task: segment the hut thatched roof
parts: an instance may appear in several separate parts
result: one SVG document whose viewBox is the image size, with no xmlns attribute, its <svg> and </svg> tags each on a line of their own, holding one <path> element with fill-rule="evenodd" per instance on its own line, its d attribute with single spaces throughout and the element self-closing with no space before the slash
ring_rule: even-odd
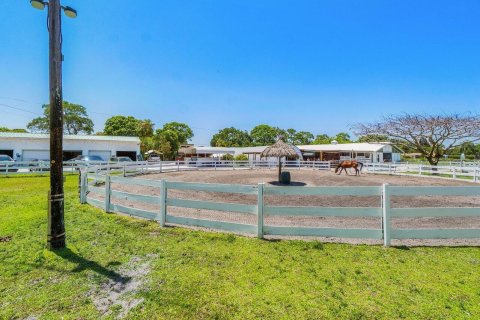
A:
<svg viewBox="0 0 480 320">
<path fill-rule="evenodd" d="M 195 148 L 191 146 L 186 146 L 179 148 L 178 152 L 179 154 L 188 155 L 192 155 L 197 153 L 196 148 Z"/>
<path fill-rule="evenodd" d="M 265 149 L 261 154 L 261 158 L 270 157 L 293 157 L 297 159 L 298 155 L 295 150 L 292 146 L 284 142 L 282 137 L 279 137 L 277 141 L 272 146 L 265 148 Z"/>
</svg>

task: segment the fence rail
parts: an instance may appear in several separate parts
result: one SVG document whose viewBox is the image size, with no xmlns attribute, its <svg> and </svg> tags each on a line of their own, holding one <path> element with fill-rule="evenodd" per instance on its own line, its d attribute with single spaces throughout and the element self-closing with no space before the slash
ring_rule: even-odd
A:
<svg viewBox="0 0 480 320">
<path fill-rule="evenodd" d="M 449 165 L 441 165 L 435 166 L 420 164 L 396 163 L 365 163 L 364 166 L 365 170 L 369 173 L 404 175 L 411 175 L 435 177 L 455 179 L 458 180 L 469 180 L 473 182 L 480 182 L 480 167 L 471 165 L 467 166 Z"/>
<path fill-rule="evenodd" d="M 389 246 L 392 239 L 423 239 L 480 238 L 480 229 L 396 229 L 392 227 L 392 219 L 399 218 L 444 217 L 480 217 L 480 207 L 440 208 L 391 208 L 391 196 L 405 197 L 422 195 L 439 196 L 480 196 L 480 186 L 462 187 L 426 187 L 392 186 L 385 184 L 379 187 L 281 187 L 262 184 L 254 185 L 242 185 L 157 181 L 93 174 L 83 170 L 81 176 L 80 198 L 82 203 L 88 203 L 109 212 L 118 212 L 158 221 L 163 227 L 167 223 L 208 228 L 243 233 L 256 234 L 260 239 L 266 235 L 281 236 L 304 236 L 373 239 L 383 239 L 384 246 Z M 265 195 L 290 196 L 294 195 L 309 196 L 336 196 L 378 197 L 380 201 L 378 207 L 333 207 L 277 206 L 265 204 L 264 199 Z M 322 217 L 344 217 L 377 218 L 382 220 L 381 228 L 333 228 L 273 225 L 268 224 L 265 218 L 271 216 L 290 216 L 294 218 L 299 216 Z M 235 193 L 258 196 L 256 204 L 245 204 L 182 199 L 169 197 L 169 190 L 185 190 L 195 192 Z M 256 224 L 230 222 L 172 215 L 170 211 L 170 207 L 200 209 L 233 212 L 256 217 Z M 110 187 L 112 182 L 130 185 L 148 186 L 158 188 L 160 196 L 154 196 L 114 190 Z M 116 203 L 116 199 L 128 200 L 160 206 L 154 211 L 140 209 Z M 103 200 L 94 197 L 102 196 Z"/>
<path fill-rule="evenodd" d="M 74 161 L 64 162 L 64 172 L 77 172 L 81 169 L 87 168 L 88 172 L 98 174 L 109 174 L 120 175 L 125 177 L 150 173 L 158 173 L 180 171 L 203 170 L 232 170 L 255 169 L 273 169 L 277 167 L 277 162 L 272 160 L 249 161 L 204 160 L 200 161 L 164 161 L 152 162 L 142 161 L 117 163 L 101 162 L 80 162 Z M 453 163 L 446 165 L 433 166 L 421 164 L 403 163 L 374 163 L 364 162 L 364 172 L 375 174 L 409 175 L 435 177 L 463 180 L 469 180 L 473 182 L 480 182 L 480 168 L 477 163 Z M 49 174 L 49 162 L 43 161 L 27 161 L 25 162 L 0 162 L 0 176 L 6 176 L 18 174 Z M 283 161 L 282 165 L 287 169 L 294 170 L 310 169 L 329 170 L 334 162 L 328 161 Z"/>
</svg>

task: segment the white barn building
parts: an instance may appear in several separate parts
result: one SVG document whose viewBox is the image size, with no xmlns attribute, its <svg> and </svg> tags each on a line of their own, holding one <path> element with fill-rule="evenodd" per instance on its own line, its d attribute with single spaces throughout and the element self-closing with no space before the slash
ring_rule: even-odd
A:
<svg viewBox="0 0 480 320">
<path fill-rule="evenodd" d="M 323 161 L 334 161 L 351 159 L 355 159 L 359 161 L 379 163 L 380 162 L 397 162 L 401 160 L 401 150 L 390 143 L 349 143 L 343 144 L 331 143 L 333 144 L 309 145 L 302 145 L 298 146 L 306 159 L 313 159 Z"/>
<path fill-rule="evenodd" d="M 71 135 L 64 135 L 63 142 L 63 157 L 65 162 L 79 155 L 94 155 L 99 156 L 104 160 L 109 160 L 111 156 L 127 156 L 134 160 L 141 158 L 140 147 L 140 139 L 136 137 L 108 136 L 93 136 Z M 10 156 L 15 160 L 20 161 L 43 160 L 49 160 L 50 156 L 49 151 L 50 140 L 48 134 L 17 133 L 7 132 L 0 132 L 0 154 L 5 154 Z"/>
<path fill-rule="evenodd" d="M 300 145 L 295 147 L 300 160 L 337 161 L 351 159 L 355 159 L 362 162 L 372 162 L 376 163 L 389 162 L 399 162 L 401 159 L 401 150 L 390 143 L 353 143 L 341 144 L 334 143 L 330 144 L 310 145 Z M 188 159 L 203 159 L 207 160 L 213 158 L 219 158 L 223 155 L 229 154 L 236 156 L 243 154 L 247 156 L 249 160 L 261 160 L 260 155 L 267 146 L 247 147 L 219 147 L 191 146 L 191 152 L 193 153 L 188 155 Z"/>
</svg>

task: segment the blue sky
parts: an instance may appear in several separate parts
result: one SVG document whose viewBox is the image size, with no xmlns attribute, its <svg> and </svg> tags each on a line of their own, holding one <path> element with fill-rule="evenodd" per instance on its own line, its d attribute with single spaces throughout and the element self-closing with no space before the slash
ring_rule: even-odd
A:
<svg viewBox="0 0 480 320">
<path fill-rule="evenodd" d="M 110 115 L 122 114 L 151 119 L 159 126 L 168 121 L 187 122 L 194 130 L 196 144 L 208 144 L 212 135 L 221 128 L 231 126 L 248 130 L 260 122 L 286 128 L 331 134 L 348 130 L 349 125 L 358 121 L 375 120 L 386 114 L 404 112 L 480 112 L 480 1 L 349 0 L 311 1 L 196 0 L 134 1 L 63 0 L 62 4 L 77 8 L 78 19 L 63 19 L 64 67 L 64 99 L 84 105 L 95 123 L 96 130 L 102 130 L 104 122 Z M 48 38 L 46 28 L 46 13 L 33 9 L 27 0 L 0 0 L 0 126 L 22 127 L 41 110 L 41 104 L 48 102 Z M 30 111 L 26 112 L 6 107 L 1 104 Z"/>
</svg>

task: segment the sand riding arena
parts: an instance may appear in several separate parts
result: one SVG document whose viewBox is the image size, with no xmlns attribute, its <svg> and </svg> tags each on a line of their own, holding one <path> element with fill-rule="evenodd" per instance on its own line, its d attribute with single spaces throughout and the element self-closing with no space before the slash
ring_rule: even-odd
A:
<svg viewBox="0 0 480 320">
<path fill-rule="evenodd" d="M 385 216 L 381 216 L 382 206 L 388 205 L 390 210 L 415 208 L 419 213 L 424 208 L 428 214 L 424 217 L 407 212 L 404 216 L 392 216 L 389 227 L 400 235 L 402 229 L 413 229 L 426 230 L 437 229 L 459 230 L 466 235 L 464 239 L 457 236 L 446 239 L 422 239 L 429 237 L 414 233 L 406 240 L 404 236 L 392 237 L 391 245 L 480 245 L 480 225 L 480 192 L 477 193 L 478 184 L 460 181 L 424 177 L 366 174 L 355 176 L 337 175 L 327 170 L 291 170 L 292 187 L 277 187 L 277 170 L 265 169 L 253 170 L 227 170 L 217 171 L 209 170 L 185 171 L 145 174 L 126 178 L 110 178 L 107 194 L 110 198 L 109 211 L 121 211 L 114 208 L 130 208 L 147 212 L 156 213 L 162 209 L 155 199 L 161 199 L 162 192 L 156 183 L 161 181 L 200 184 L 248 186 L 256 187 L 260 183 L 265 183 L 266 189 L 276 192 L 264 192 L 262 201 L 265 208 L 292 207 L 301 208 L 298 214 L 288 215 L 292 210 L 276 215 L 262 212 L 262 228 L 276 230 L 275 227 L 289 227 L 300 232 L 285 232 L 286 228 L 276 235 L 265 234 L 265 238 L 288 238 L 315 239 L 326 242 L 362 243 L 367 244 L 383 244 L 382 235 L 385 231 Z M 167 209 L 167 224 L 175 225 L 176 218 L 182 218 L 256 226 L 258 222 L 258 214 L 220 210 L 215 210 L 215 206 L 204 206 L 195 204 L 206 202 L 240 205 L 248 208 L 258 205 L 258 194 L 232 193 L 221 190 L 203 191 L 180 187 L 168 190 L 167 203 L 173 199 Z M 382 195 L 364 193 L 358 196 L 346 195 L 332 195 L 300 194 L 303 187 L 306 191 L 310 187 L 325 187 L 341 191 L 343 189 L 354 190 L 381 189 L 385 183 L 389 186 L 432 187 L 434 191 L 444 186 L 468 190 L 467 195 L 460 194 L 446 195 L 420 195 L 403 192 L 402 196 L 391 194 L 389 204 L 382 203 Z M 86 197 L 92 204 L 102 207 L 106 196 L 103 190 L 98 189 L 105 183 L 89 176 L 86 184 L 88 189 Z M 314 236 L 304 237 L 306 230 L 371 230 L 372 237 L 355 236 L 354 232 L 345 237 L 334 232 L 332 236 Z M 304 207 L 312 207 L 322 209 L 333 208 L 340 214 L 314 214 Z M 341 209 L 363 208 L 365 215 L 350 216 Z M 448 210 L 462 208 L 468 214 L 448 214 Z M 183 201 L 188 203 L 187 207 L 174 206 Z M 152 183 L 135 184 L 135 181 L 148 181 Z M 374 211 L 378 209 L 379 214 L 368 214 Z M 197 228 L 193 222 L 188 224 L 193 228 Z M 239 234 L 249 234 L 239 229 Z M 168 223 L 169 215 L 174 223 Z M 142 195 L 140 198 L 128 195 Z M 293 194 L 287 190 L 296 190 Z"/>
</svg>

